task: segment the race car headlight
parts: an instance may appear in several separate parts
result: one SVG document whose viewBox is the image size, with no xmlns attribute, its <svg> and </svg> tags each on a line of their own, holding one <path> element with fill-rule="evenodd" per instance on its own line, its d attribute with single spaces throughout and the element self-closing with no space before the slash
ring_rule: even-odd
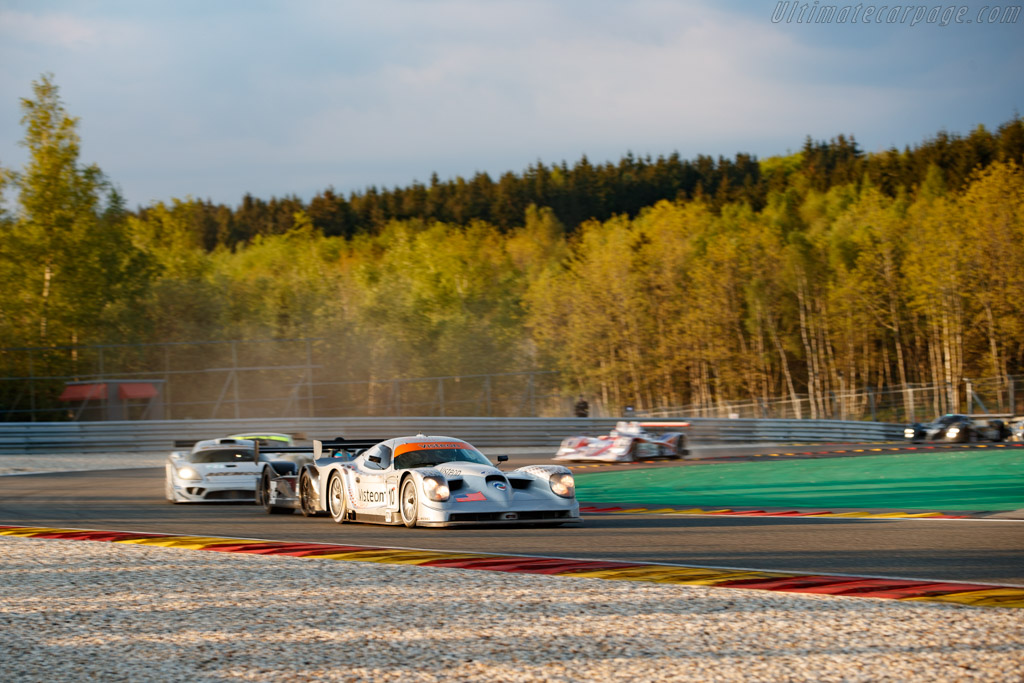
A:
<svg viewBox="0 0 1024 683">
<path fill-rule="evenodd" d="M 959 427 L 954 427 L 949 428 L 946 433 L 947 438 L 954 438 L 958 435 L 960 431 Z"/>
<path fill-rule="evenodd" d="M 195 470 L 188 466 L 178 468 L 177 472 L 179 477 L 183 479 L 190 480 L 198 480 L 202 478 L 200 474 Z"/>
<path fill-rule="evenodd" d="M 442 502 L 448 500 L 450 496 L 450 489 L 445 480 L 439 477 L 433 476 L 428 476 L 423 478 L 423 490 L 428 499 Z"/>
<path fill-rule="evenodd" d="M 904 433 L 905 437 L 913 437 L 915 434 L 915 430 L 911 428 L 905 428 Z"/>
<path fill-rule="evenodd" d="M 552 475 L 549 481 L 551 489 L 555 494 L 561 497 L 570 498 L 574 497 L 575 489 L 573 474 L 565 473 L 557 473 Z"/>
</svg>

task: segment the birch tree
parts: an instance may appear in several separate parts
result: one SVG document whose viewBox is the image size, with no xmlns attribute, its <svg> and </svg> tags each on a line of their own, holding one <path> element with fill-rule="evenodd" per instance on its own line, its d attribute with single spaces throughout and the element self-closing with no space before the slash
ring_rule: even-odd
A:
<svg viewBox="0 0 1024 683">
<path fill-rule="evenodd" d="M 21 143 L 30 153 L 24 169 L 13 178 L 18 193 L 16 215 L 4 228 L 4 257 L 8 281 L 14 286 L 3 294 L 5 339 L 31 345 L 72 344 L 122 334 L 132 327 L 132 323 L 118 317 L 140 297 L 145 272 L 128 240 L 120 200 L 96 165 L 81 165 L 78 119 L 68 115 L 51 74 L 33 83 L 33 97 L 21 100 L 25 137 Z"/>
</svg>

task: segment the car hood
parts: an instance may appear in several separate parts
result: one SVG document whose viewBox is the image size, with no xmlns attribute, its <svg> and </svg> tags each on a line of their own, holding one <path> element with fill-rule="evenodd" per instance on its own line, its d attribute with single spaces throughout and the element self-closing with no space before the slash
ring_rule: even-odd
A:
<svg viewBox="0 0 1024 683">
<path fill-rule="evenodd" d="M 240 462 L 238 463 L 184 463 L 201 473 L 248 474 L 254 475 L 259 473 L 261 469 L 261 463 L 249 462 Z"/>
<path fill-rule="evenodd" d="M 498 475 L 504 477 L 505 473 L 493 466 L 467 462 L 451 462 L 438 465 L 433 468 L 448 478 L 479 479 L 485 479 L 489 476 Z"/>
</svg>

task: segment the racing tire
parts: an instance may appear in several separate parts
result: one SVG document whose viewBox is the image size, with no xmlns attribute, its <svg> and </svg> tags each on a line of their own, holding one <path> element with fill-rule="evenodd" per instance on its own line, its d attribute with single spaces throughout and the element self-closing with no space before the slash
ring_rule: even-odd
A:
<svg viewBox="0 0 1024 683">
<path fill-rule="evenodd" d="M 299 485 L 299 504 L 301 514 L 305 517 L 312 517 L 317 516 L 321 513 L 315 508 L 312 479 L 308 472 L 304 471 L 300 476 Z"/>
<path fill-rule="evenodd" d="M 1003 422 L 999 420 L 994 420 L 992 424 L 993 431 L 991 441 L 997 443 L 1002 442 L 1006 440 L 1008 430 Z"/>
<path fill-rule="evenodd" d="M 681 459 L 686 452 L 685 445 L 685 440 L 680 436 L 675 443 L 665 449 L 664 454 L 665 459 L 676 460 Z"/>
<path fill-rule="evenodd" d="M 271 484 L 270 478 L 268 472 L 264 471 L 257 490 L 256 498 L 258 504 L 262 504 L 267 514 L 287 514 L 294 511 L 289 508 L 269 504 L 270 497 L 269 493 Z"/>
<path fill-rule="evenodd" d="M 418 494 L 415 480 L 411 476 L 402 483 L 400 502 L 400 513 L 403 524 L 409 528 L 417 527 L 418 517 Z"/>
<path fill-rule="evenodd" d="M 341 475 L 335 473 L 330 476 L 327 488 L 327 500 L 328 510 L 332 518 L 336 523 L 340 524 L 345 523 L 348 511 L 346 499 Z"/>
</svg>

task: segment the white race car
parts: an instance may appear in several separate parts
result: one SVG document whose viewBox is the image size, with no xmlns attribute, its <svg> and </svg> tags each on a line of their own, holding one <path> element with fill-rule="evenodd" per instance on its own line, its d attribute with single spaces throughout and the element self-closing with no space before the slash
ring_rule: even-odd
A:
<svg viewBox="0 0 1024 683">
<path fill-rule="evenodd" d="M 685 432 L 679 431 L 653 433 L 649 429 L 685 428 L 690 424 L 686 422 L 632 422 L 620 421 L 609 434 L 596 437 L 584 436 L 569 437 L 563 440 L 553 459 L 559 461 L 631 462 L 652 458 L 662 458 L 677 459 L 689 454 Z"/>
<path fill-rule="evenodd" d="M 190 451 L 175 451 L 171 453 L 165 466 L 165 498 L 172 503 L 196 502 L 254 501 L 257 479 L 262 464 L 257 462 L 255 441 L 233 438 L 198 441 Z"/>
<path fill-rule="evenodd" d="M 386 440 L 375 445 L 352 459 L 345 457 L 321 457 L 317 451 L 314 461 L 303 466 L 299 476 L 300 509 L 307 517 L 325 511 L 337 522 L 367 522 L 393 525 L 443 527 L 463 525 L 503 525 L 526 524 L 559 525 L 581 523 L 572 474 L 567 468 L 555 465 L 535 465 L 504 472 L 493 465 L 486 456 L 465 441 L 449 437 L 417 435 Z M 507 456 L 498 456 L 499 464 L 507 460 Z M 315 441 L 314 445 L 318 452 L 322 444 Z"/>
</svg>

